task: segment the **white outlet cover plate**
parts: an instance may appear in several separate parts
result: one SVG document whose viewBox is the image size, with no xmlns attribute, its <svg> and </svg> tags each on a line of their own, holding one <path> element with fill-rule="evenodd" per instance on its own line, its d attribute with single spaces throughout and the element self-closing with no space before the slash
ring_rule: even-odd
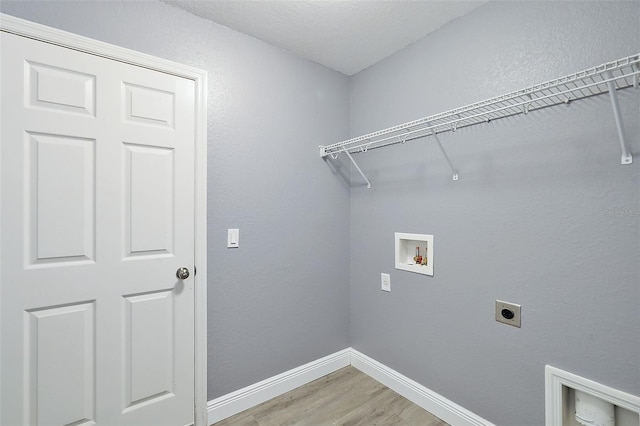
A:
<svg viewBox="0 0 640 426">
<path fill-rule="evenodd" d="M 390 276 L 389 274 L 381 273 L 381 289 L 384 291 L 390 292 Z"/>
</svg>

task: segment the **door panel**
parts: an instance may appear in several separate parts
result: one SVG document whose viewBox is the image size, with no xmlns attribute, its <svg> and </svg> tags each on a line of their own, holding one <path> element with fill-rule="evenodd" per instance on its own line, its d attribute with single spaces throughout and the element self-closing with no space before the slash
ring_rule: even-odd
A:
<svg viewBox="0 0 640 426">
<path fill-rule="evenodd" d="M 168 127 L 172 129 L 174 125 L 175 109 L 175 94 L 154 88 L 137 85 L 129 83 L 124 83 L 126 105 L 125 109 L 127 121 Z"/>
<path fill-rule="evenodd" d="M 149 294 L 135 295 L 125 297 L 126 306 L 125 311 L 125 363 L 126 367 L 125 374 L 126 399 L 125 404 L 129 408 L 159 398 L 172 395 L 175 369 L 173 352 L 175 336 L 174 307 L 174 296 L 172 291 L 168 290 Z"/>
<path fill-rule="evenodd" d="M 179 281 L 175 272 L 180 267 L 194 268 L 194 131 L 195 87 L 193 81 L 2 32 L 1 229 L 1 298 L 2 356 L 0 363 L 2 394 L 0 425 L 186 425 L 194 422 L 194 304 L 193 277 Z"/>
<path fill-rule="evenodd" d="M 70 424 L 92 424 L 95 419 L 95 397 L 96 393 L 95 380 L 95 327 L 94 302 L 87 302 L 58 307 L 32 310 L 25 313 L 25 337 L 26 371 L 25 384 L 27 388 L 27 424 L 65 425 Z"/>
<path fill-rule="evenodd" d="M 29 235 L 27 239 L 29 258 L 25 263 L 29 265 L 47 263 L 85 261 L 94 259 L 95 231 L 95 140 L 90 139 L 48 134 L 27 133 L 28 140 L 25 144 L 25 170 L 29 171 L 25 192 L 29 205 L 26 211 L 30 217 Z M 63 174 L 60 170 L 60 164 L 67 164 Z"/>
<path fill-rule="evenodd" d="M 38 63 L 26 61 L 29 76 L 26 87 L 26 94 L 30 106 L 48 108 L 60 111 L 84 114 L 95 116 L 96 84 L 96 76 L 92 75 Z"/>
<path fill-rule="evenodd" d="M 158 147 L 124 144 L 126 150 L 125 205 L 127 233 L 124 240 L 128 242 L 128 256 L 172 255 L 174 251 L 174 218 L 175 174 L 174 167 L 175 157 L 173 148 Z"/>
</svg>

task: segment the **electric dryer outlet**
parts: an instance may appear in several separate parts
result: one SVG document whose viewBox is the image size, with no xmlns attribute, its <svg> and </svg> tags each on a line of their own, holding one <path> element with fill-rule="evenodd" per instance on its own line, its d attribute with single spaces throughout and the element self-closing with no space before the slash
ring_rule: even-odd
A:
<svg viewBox="0 0 640 426">
<path fill-rule="evenodd" d="M 521 305 L 499 300 L 496 300 L 495 305 L 495 320 L 502 323 L 516 327 L 521 328 Z"/>
</svg>

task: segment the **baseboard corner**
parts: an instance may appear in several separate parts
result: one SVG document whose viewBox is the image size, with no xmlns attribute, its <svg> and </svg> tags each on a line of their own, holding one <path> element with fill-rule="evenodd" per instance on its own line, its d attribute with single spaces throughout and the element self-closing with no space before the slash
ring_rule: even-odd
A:
<svg viewBox="0 0 640 426">
<path fill-rule="evenodd" d="M 459 405 L 364 354 L 352 348 L 347 348 L 340 351 L 233 392 L 209 401 L 207 405 L 208 417 L 208 424 L 211 425 L 308 383 L 347 366 L 351 365 L 421 407 L 450 424 L 458 426 L 496 426 L 490 422 Z"/>
<path fill-rule="evenodd" d="M 351 348 L 347 348 L 259 382 L 209 401 L 207 405 L 208 417 L 208 424 L 211 425 L 278 396 L 349 365 L 351 361 Z"/>
</svg>

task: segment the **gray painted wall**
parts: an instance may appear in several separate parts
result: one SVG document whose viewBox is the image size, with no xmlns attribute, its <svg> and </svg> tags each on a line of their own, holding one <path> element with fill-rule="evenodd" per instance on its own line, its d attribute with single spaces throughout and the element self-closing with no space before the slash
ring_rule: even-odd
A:
<svg viewBox="0 0 640 426">
<path fill-rule="evenodd" d="M 640 105 L 637 92 L 620 93 L 627 133 L 635 158 L 634 165 L 620 166 L 620 150 L 609 98 L 601 97 L 442 135 L 440 139 L 460 172 L 460 181 L 455 182 L 436 144 L 430 139 L 357 155 L 356 159 L 374 186 L 368 191 L 356 171 L 352 171 L 351 222 L 351 346 L 493 422 L 503 425 L 544 425 L 544 365 L 549 364 L 633 394 L 640 394 L 640 217 Z M 394 55 L 351 78 L 351 134 L 355 136 L 492 97 L 638 52 L 640 41 L 640 2 L 492 2 L 453 22 Z M 434 277 L 394 270 L 394 232 L 435 234 Z M 522 304 L 521 330 L 494 321 L 495 298 Z M 380 291 L 380 272 L 391 273 L 391 294 Z"/>
<path fill-rule="evenodd" d="M 622 167 L 608 98 L 603 97 L 443 135 L 441 139 L 462 175 L 455 183 L 437 148 L 430 140 L 367 153 L 356 158 L 374 183 L 368 191 L 353 174 L 351 192 L 345 182 L 345 162 L 321 162 L 316 155 L 316 146 L 346 139 L 350 128 L 354 136 L 504 93 L 639 51 L 640 3 L 521 2 L 488 4 L 350 79 L 236 32 L 157 2 L 17 2 L 2 0 L 2 12 L 208 70 L 209 79 L 209 400 L 351 345 L 496 424 L 523 425 L 543 424 L 544 365 L 548 363 L 631 393 L 640 394 L 640 288 L 640 232 L 636 213 L 640 207 L 640 150 L 637 93 L 621 93 L 621 102 L 636 164 Z M 425 277 L 393 269 L 393 232 L 435 233 L 435 277 Z M 495 323 L 492 308 L 496 297 L 523 304 L 523 328 L 518 329 Z M 241 228 L 241 249 L 226 250 L 226 228 Z M 380 292 L 380 272 L 392 273 L 392 293 Z"/>
<path fill-rule="evenodd" d="M 17 2 L 2 0 L 1 12 L 207 70 L 209 78 L 208 133 L 208 223 L 209 229 L 208 300 L 209 367 L 207 396 L 211 399 L 348 347 L 349 271 L 349 189 L 317 155 L 318 145 L 348 137 L 348 77 L 256 40 L 159 2 Z M 240 228 L 240 248 L 231 250 L 226 248 L 226 228 Z"/>
</svg>

